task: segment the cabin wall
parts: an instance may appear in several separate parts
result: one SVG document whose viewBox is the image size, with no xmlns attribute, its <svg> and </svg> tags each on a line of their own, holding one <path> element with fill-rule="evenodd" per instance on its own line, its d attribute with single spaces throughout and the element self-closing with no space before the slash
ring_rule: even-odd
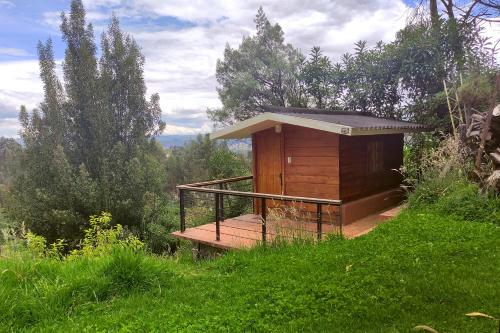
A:
<svg viewBox="0 0 500 333">
<path fill-rule="evenodd" d="M 316 198 L 339 199 L 339 134 L 290 125 L 285 125 L 282 130 L 284 137 L 284 192 L 287 195 L 311 197 Z"/>
<path fill-rule="evenodd" d="M 274 128 L 258 132 L 252 135 L 254 190 L 261 193 L 268 193 L 317 198 L 334 199 L 339 199 L 339 163 L 338 158 L 339 138 L 338 134 L 290 125 L 282 125 L 281 133 L 276 134 Z M 301 204 L 301 207 L 311 212 L 315 212 L 317 206 L 313 204 Z M 338 211 L 337 207 L 323 206 L 323 213 L 332 213 Z M 254 211 L 260 214 L 260 201 L 254 203 Z M 279 148 L 275 136 L 281 136 Z M 267 205 L 281 205 L 282 203 L 274 202 Z M 281 182 L 281 188 L 276 188 L 277 182 Z M 277 165 L 281 165 L 281 170 L 277 171 Z M 279 154 L 279 161 L 274 157 Z M 288 201 L 286 205 L 292 205 Z"/>
<path fill-rule="evenodd" d="M 403 161 L 403 134 L 375 135 L 353 137 L 291 125 L 283 125 L 280 133 L 276 133 L 274 128 L 255 133 L 252 135 L 254 187 L 255 192 L 281 194 L 296 196 L 343 200 L 342 213 L 343 224 L 347 224 L 364 217 L 395 205 L 401 201 L 401 193 L 392 189 L 399 187 L 403 177 L 393 169 L 399 169 Z M 333 206 L 323 206 L 323 213 L 338 213 L 338 208 Z M 316 212 L 316 205 L 304 203 L 301 207 L 310 212 Z M 260 213 L 259 202 L 255 202 L 254 209 L 256 213 Z M 267 205 L 281 205 L 276 202 Z"/>
<path fill-rule="evenodd" d="M 340 168 L 339 172 L 340 180 L 340 199 L 347 202 L 398 187 L 403 180 L 401 174 L 393 169 L 399 169 L 403 162 L 403 134 L 389 134 L 385 135 L 355 136 L 340 136 Z"/>
</svg>

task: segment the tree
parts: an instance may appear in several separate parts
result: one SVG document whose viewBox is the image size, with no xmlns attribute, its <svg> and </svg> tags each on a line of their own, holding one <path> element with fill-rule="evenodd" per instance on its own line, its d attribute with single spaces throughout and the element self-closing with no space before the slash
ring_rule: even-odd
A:
<svg viewBox="0 0 500 333">
<path fill-rule="evenodd" d="M 392 45 L 386 45 L 380 42 L 373 48 L 369 49 L 364 41 L 360 41 L 355 44 L 355 52 L 352 54 L 345 54 L 342 58 L 341 63 L 337 65 L 339 69 L 340 73 L 342 88 L 342 93 L 340 96 L 340 104 L 345 110 L 354 111 L 367 112 L 377 116 L 391 118 L 401 118 L 401 112 L 400 105 L 402 97 L 399 82 L 399 74 L 401 62 L 395 53 Z"/>
<path fill-rule="evenodd" d="M 165 125 L 161 120 L 161 110 L 159 104 L 159 94 L 152 95 L 149 102 L 145 98 L 146 88 L 143 76 L 144 59 L 135 40 L 128 35 L 124 35 L 120 29 L 118 20 L 114 15 L 107 30 L 103 35 L 101 44 L 102 54 L 100 61 L 100 84 L 101 90 L 104 94 L 104 109 L 107 114 L 106 124 L 111 145 L 121 142 L 125 144 L 128 150 L 135 145 L 163 131 Z"/>
<path fill-rule="evenodd" d="M 85 164 L 93 176 L 100 167 L 98 157 L 104 153 L 103 149 L 105 146 L 104 133 L 99 125 L 103 123 L 102 114 L 99 109 L 100 93 L 98 86 L 98 72 L 93 29 L 92 24 L 86 24 L 85 10 L 80 0 L 71 1 L 71 8 L 69 16 L 63 13 L 61 15 L 61 27 L 62 37 L 66 44 L 66 48 L 63 66 L 63 70 L 65 82 L 65 93 L 67 97 L 64 103 L 65 112 L 69 119 L 68 127 L 74 149 L 66 150 L 71 153 L 70 157 L 75 164 Z"/>
<path fill-rule="evenodd" d="M 19 170 L 19 164 L 22 157 L 22 147 L 15 139 L 0 137 L 0 185 L 11 186 L 13 179 Z"/>
<path fill-rule="evenodd" d="M 190 183 L 212 179 L 219 179 L 228 178 L 245 175 L 251 172 L 248 159 L 242 155 L 231 151 L 225 141 L 216 141 L 210 140 L 209 136 L 200 134 L 193 140 L 182 147 L 173 148 L 169 155 L 166 163 L 167 167 L 167 187 L 172 193 L 178 183 Z"/>
<path fill-rule="evenodd" d="M 134 230 L 140 229 L 146 196 L 161 195 L 164 189 L 164 167 L 165 153 L 152 137 L 163 130 L 164 124 L 160 118 L 161 113 L 158 94 L 153 94 L 148 102 L 145 97 L 146 89 L 143 76 L 144 59 L 136 42 L 120 30 L 118 21 L 114 16 L 102 39 L 102 55 L 99 63 L 97 59 L 92 26 L 85 21 L 85 10 L 80 0 L 72 0 L 70 13 L 61 15 L 61 29 L 66 48 L 63 66 L 64 85 L 58 81 L 51 40 L 38 44 L 40 74 L 44 88 L 44 98 L 39 108 L 30 113 L 23 106 L 20 111 L 21 137 L 25 146 L 20 175 L 14 180 L 12 206 L 9 210 L 12 214 L 25 221 L 30 229 L 52 241 L 58 238 L 64 238 L 76 245 L 90 216 L 105 211 L 112 212 L 115 221 Z"/>
<path fill-rule="evenodd" d="M 307 93 L 312 97 L 314 106 L 317 108 L 325 108 L 329 106 L 333 103 L 335 98 L 333 90 L 334 89 L 333 82 L 334 69 L 328 57 L 322 55 L 321 48 L 317 46 L 312 48 L 309 58 L 305 63 L 301 73 L 301 77 L 304 82 Z"/>
<path fill-rule="evenodd" d="M 223 105 L 221 109 L 208 111 L 210 118 L 216 122 L 225 123 L 231 123 L 249 118 L 263 111 L 264 106 L 307 106 L 304 88 L 300 81 L 300 71 L 304 61 L 304 56 L 290 44 L 285 44 L 283 32 L 279 24 L 271 25 L 261 6 L 254 21 L 256 25 L 256 35 L 249 37 L 244 37 L 238 48 L 234 49 L 227 45 L 224 52 L 224 58 L 217 61 L 216 70 L 219 97 Z"/>
</svg>

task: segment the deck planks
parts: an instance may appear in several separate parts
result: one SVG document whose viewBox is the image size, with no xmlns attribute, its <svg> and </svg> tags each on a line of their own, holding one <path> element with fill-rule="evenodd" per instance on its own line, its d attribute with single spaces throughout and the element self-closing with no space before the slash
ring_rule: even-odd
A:
<svg viewBox="0 0 500 333">
<path fill-rule="evenodd" d="M 187 228 L 184 233 L 177 231 L 171 234 L 175 237 L 191 241 L 226 250 L 250 248 L 259 244 L 262 238 L 261 220 L 259 215 L 253 214 L 249 214 L 227 219 L 220 223 L 220 241 L 216 241 L 215 236 L 215 223 L 210 223 L 191 228 Z M 289 240 L 300 238 L 301 239 L 305 238 L 315 240 L 316 236 L 317 225 L 313 222 L 285 220 L 276 221 L 270 220 L 267 223 L 267 230 L 266 237 L 267 241 L 273 241 L 278 237 L 282 239 Z M 398 214 L 400 209 L 397 207 L 380 213 L 366 217 L 343 227 L 343 231 L 344 237 L 351 239 L 368 233 L 378 225 L 393 217 Z M 329 223 L 322 223 L 323 238 L 327 234 L 339 233 L 339 228 Z"/>
</svg>

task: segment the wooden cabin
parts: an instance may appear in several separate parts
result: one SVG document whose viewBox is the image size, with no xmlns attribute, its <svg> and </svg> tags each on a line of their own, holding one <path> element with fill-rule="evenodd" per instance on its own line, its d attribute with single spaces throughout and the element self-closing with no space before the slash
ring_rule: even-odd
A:
<svg viewBox="0 0 500 333">
<path fill-rule="evenodd" d="M 211 134 L 211 139 L 231 139 L 252 138 L 253 176 L 233 178 L 178 186 L 180 201 L 180 231 L 174 232 L 172 236 L 192 241 L 200 251 L 203 247 L 224 249 L 249 247 L 284 235 L 283 230 L 297 229 L 321 239 L 324 233 L 339 233 L 348 238 L 364 234 L 392 215 L 391 208 L 397 206 L 405 195 L 400 186 L 403 177 L 398 170 L 403 162 L 403 134 L 427 130 L 425 126 L 410 122 L 380 118 L 357 112 L 340 112 L 329 110 L 271 107 L 266 112 Z M 184 193 L 192 191 L 215 195 L 214 223 L 186 227 Z M 253 213 L 224 219 L 224 201 L 225 197 L 240 196 L 253 198 Z M 253 192 L 241 192 L 223 189 L 230 183 L 249 179 L 253 180 Z M 275 219 L 267 217 L 268 213 L 287 210 L 288 206 L 295 204 L 300 203 L 299 213 L 291 214 L 293 219 L 286 215 L 282 218 Z"/>
<path fill-rule="evenodd" d="M 403 162 L 403 139 L 404 133 L 418 132 L 427 129 L 423 125 L 398 120 L 378 118 L 357 112 L 336 112 L 327 110 L 275 107 L 269 107 L 267 112 L 211 134 L 211 139 L 239 139 L 247 137 L 252 138 L 254 192 L 306 197 L 342 200 L 343 223 L 347 224 L 367 216 L 399 204 L 404 194 L 399 187 L 402 181 L 402 176 L 398 170 Z M 255 206 L 256 213 L 260 212 L 258 205 Z"/>
</svg>

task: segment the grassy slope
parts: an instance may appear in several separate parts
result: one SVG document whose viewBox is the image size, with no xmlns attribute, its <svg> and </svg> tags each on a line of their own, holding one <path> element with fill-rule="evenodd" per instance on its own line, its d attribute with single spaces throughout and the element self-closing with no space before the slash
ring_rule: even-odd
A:
<svg viewBox="0 0 500 333">
<path fill-rule="evenodd" d="M 142 275 L 121 280 L 122 273 L 114 274 L 123 265 L 113 266 L 113 259 L 105 258 L 89 262 L 84 260 L 68 263 L 0 260 L 0 310 L 0 328 L 56 331 L 109 330 L 138 331 L 257 331 L 408 332 L 417 324 L 427 324 L 442 332 L 495 332 L 496 325 L 493 321 L 467 318 L 463 314 L 473 311 L 481 311 L 500 317 L 500 228 L 493 225 L 456 221 L 430 212 L 414 210 L 405 212 L 397 219 L 378 228 L 370 234 L 352 241 L 332 240 L 316 246 L 301 244 L 229 254 L 217 260 L 200 264 L 148 257 L 141 263 L 125 257 L 124 262 L 133 268 L 135 263 Z M 144 276 L 155 276 L 146 280 Z"/>
</svg>

